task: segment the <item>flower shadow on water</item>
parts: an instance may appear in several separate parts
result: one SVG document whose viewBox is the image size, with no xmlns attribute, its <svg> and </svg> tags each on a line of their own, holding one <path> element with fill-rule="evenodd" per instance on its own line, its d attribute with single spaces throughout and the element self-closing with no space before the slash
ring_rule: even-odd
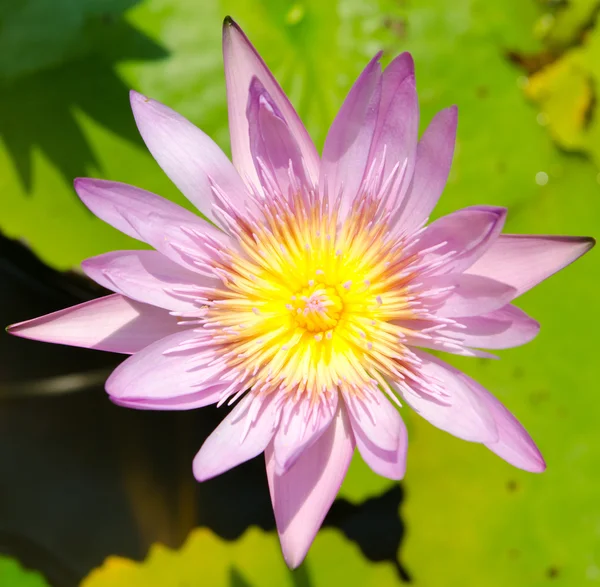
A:
<svg viewBox="0 0 600 587">
<path fill-rule="evenodd" d="M 0 551 L 15 557 L 29 567 L 44 572 L 54 587 L 75 587 L 84 576 L 111 554 L 142 560 L 151 544 L 157 541 L 178 549 L 192 528 L 205 525 L 224 540 L 237 540 L 250 525 L 275 532 L 275 525 L 262 458 L 255 459 L 201 485 L 192 478 L 191 462 L 200 445 L 224 416 L 227 408 L 172 412 L 137 411 L 116 406 L 107 399 L 101 383 L 122 357 L 83 349 L 41 344 L 0 334 L 0 352 L 5 359 L 0 377 L 0 460 L 3 471 L 0 486 Z M 79 276 L 58 273 L 45 266 L 21 245 L 0 236 L 0 314 L 5 324 L 36 314 L 50 311 L 100 295 L 100 291 Z M 338 498 L 323 524 L 338 529 L 358 545 L 364 556 L 373 561 L 388 561 L 397 567 L 399 578 L 409 580 L 407 571 L 396 561 L 405 531 L 399 512 L 404 493 L 398 484 L 390 490 L 357 506 Z M 310 560 L 290 575 L 295 586 L 311 587 Z M 247 585 L 237 569 L 231 569 L 231 586 Z"/>
<path fill-rule="evenodd" d="M 114 133 L 132 142 L 142 144 L 133 120 L 123 105 L 127 103 L 129 88 L 119 76 L 116 67 L 121 61 L 132 60 L 142 61 L 162 59 L 168 55 L 165 49 L 124 20 L 123 12 L 140 0 L 116 0 L 104 4 L 95 0 L 57 0 L 53 2 L 34 0 L 28 3 L 28 10 L 9 10 L 13 0 L 0 0 L 0 17 L 3 21 L 0 38 L 0 115 L 0 135 L 26 192 L 32 190 L 32 160 L 34 151 L 39 150 L 59 171 L 69 184 L 75 177 L 89 174 L 90 166 L 100 167 L 89 142 L 81 128 L 78 116 L 82 114 Z"/>
</svg>

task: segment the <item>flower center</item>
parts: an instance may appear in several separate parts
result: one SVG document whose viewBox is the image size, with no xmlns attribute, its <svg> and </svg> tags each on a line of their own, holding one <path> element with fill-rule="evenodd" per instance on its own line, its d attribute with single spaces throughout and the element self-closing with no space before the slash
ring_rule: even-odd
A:
<svg viewBox="0 0 600 587">
<path fill-rule="evenodd" d="M 294 315 L 295 323 L 299 326 L 311 332 L 323 332 L 332 330 L 337 324 L 344 307 L 342 299 L 338 294 L 335 288 L 321 283 L 309 283 L 309 286 L 303 289 L 291 298 L 291 308 Z"/>
<path fill-rule="evenodd" d="M 364 202 L 341 223 L 326 201 L 314 193 L 309 200 L 300 194 L 291 203 L 275 201 L 261 207 L 264 217 L 233 226 L 240 243 L 240 251 L 232 251 L 215 266 L 216 275 L 223 281 L 223 287 L 214 290 L 205 316 L 201 318 L 203 332 L 219 349 L 211 354 L 211 366 L 219 365 L 232 381 L 231 390 L 238 386 L 261 394 L 280 393 L 314 401 L 340 392 L 355 395 L 368 394 L 382 384 L 384 376 L 402 379 L 406 370 L 407 336 L 412 332 L 402 325 L 416 316 L 411 292 L 406 288 L 413 275 L 412 265 L 421 261 L 417 256 L 403 255 L 404 243 L 401 237 L 391 238 L 388 224 L 378 218 L 378 208 Z"/>
</svg>

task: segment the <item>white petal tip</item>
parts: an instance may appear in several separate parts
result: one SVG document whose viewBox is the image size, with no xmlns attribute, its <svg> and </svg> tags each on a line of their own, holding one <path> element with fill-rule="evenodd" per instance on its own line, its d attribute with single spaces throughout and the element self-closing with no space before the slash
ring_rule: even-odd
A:
<svg viewBox="0 0 600 587">
<path fill-rule="evenodd" d="M 5 332 L 14 336 L 25 338 L 31 338 L 28 335 L 28 331 L 29 329 L 27 325 L 29 321 L 25 322 L 17 323 L 5 327 Z"/>
<path fill-rule="evenodd" d="M 132 105 L 139 103 L 149 103 L 151 100 L 147 97 L 140 93 L 134 90 L 130 90 L 130 101 Z"/>
<path fill-rule="evenodd" d="M 533 466 L 529 470 L 529 472 L 534 473 L 540 474 L 545 472 L 547 467 L 545 461 L 540 462 L 542 463 L 538 463 Z"/>
<path fill-rule="evenodd" d="M 295 544 L 288 544 L 282 540 L 281 546 L 284 559 L 288 567 L 293 570 L 299 567 L 303 562 L 307 554 L 310 545 L 314 539 L 314 538 L 310 540 L 309 545 L 305 547 L 301 547 L 301 544 L 293 543 Z"/>
<path fill-rule="evenodd" d="M 207 469 L 205 465 L 203 456 L 201 451 L 199 451 L 194 458 L 192 466 L 192 470 L 194 478 L 200 483 L 208 480 L 213 477 Z"/>
</svg>

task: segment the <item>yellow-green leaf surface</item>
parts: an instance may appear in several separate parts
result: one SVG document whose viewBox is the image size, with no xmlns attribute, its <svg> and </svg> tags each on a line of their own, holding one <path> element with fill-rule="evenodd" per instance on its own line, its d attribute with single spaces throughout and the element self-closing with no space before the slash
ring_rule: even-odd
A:
<svg viewBox="0 0 600 587">
<path fill-rule="evenodd" d="M 527 96 L 536 103 L 540 111 L 540 120 L 547 128 L 551 136 L 560 147 L 576 152 L 585 152 L 600 168 L 600 108 L 597 98 L 600 88 L 600 29 L 597 25 L 597 15 L 600 8 L 600 2 L 595 2 L 592 20 L 581 22 L 579 30 L 573 33 L 572 44 L 564 52 L 554 55 L 550 63 L 533 73 L 524 89 Z M 558 19 L 549 31 L 549 35 L 562 29 Z M 565 14 L 571 14 L 575 9 L 565 10 Z"/>
<path fill-rule="evenodd" d="M 35 571 L 25 569 L 15 560 L 9 557 L 0 555 L 0 585 L 8 587 L 50 587 L 41 574 Z"/>
<path fill-rule="evenodd" d="M 100 568 L 93 570 L 80 587 L 193 587 L 202 585 L 217 587 L 326 587 L 339 584 L 373 587 L 396 584 L 395 571 L 390 563 L 372 564 L 362 558 L 359 549 L 335 532 L 328 529 L 320 533 L 305 563 L 297 571 L 290 571 L 286 566 L 281 555 L 276 535 L 251 528 L 238 541 L 231 543 L 226 542 L 206 529 L 198 529 L 192 532 L 187 541 L 179 551 L 174 551 L 157 544 L 152 547 L 145 561 L 140 563 L 117 557 L 109 557 Z"/>
</svg>

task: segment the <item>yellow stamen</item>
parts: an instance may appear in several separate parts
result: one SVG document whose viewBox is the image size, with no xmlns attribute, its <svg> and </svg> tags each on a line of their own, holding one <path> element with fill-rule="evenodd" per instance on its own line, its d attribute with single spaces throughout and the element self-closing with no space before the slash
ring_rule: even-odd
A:
<svg viewBox="0 0 600 587">
<path fill-rule="evenodd" d="M 241 373 L 252 373 L 246 384 L 264 393 L 279 391 L 298 397 L 306 395 L 313 399 L 340 391 L 359 395 L 379 384 L 381 376 L 402 373 L 405 329 L 393 324 L 393 320 L 405 320 L 411 315 L 400 243 L 389 240 L 387 226 L 368 217 L 364 210 L 351 216 L 340 226 L 334 213 L 325 212 L 323 202 L 317 202 L 309 207 L 299 197 L 288 210 L 275 205 L 267 207 L 263 224 L 241 227 L 239 237 L 242 252 L 229 254 L 230 262 L 218 266 L 219 273 L 226 275 L 222 289 L 217 290 L 205 319 L 205 327 L 213 329 L 229 368 Z"/>
</svg>

